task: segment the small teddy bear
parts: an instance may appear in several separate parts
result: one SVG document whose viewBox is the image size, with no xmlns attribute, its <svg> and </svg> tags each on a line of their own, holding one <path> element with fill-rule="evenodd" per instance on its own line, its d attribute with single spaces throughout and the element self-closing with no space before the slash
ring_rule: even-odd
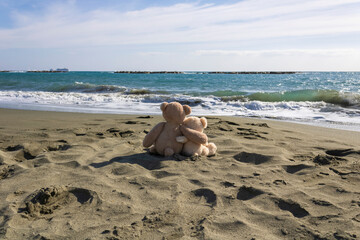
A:
<svg viewBox="0 0 360 240">
<path fill-rule="evenodd" d="M 189 117 L 184 120 L 183 124 L 180 128 L 184 136 L 179 136 L 175 139 L 180 143 L 184 143 L 182 151 L 181 150 L 182 155 L 189 156 L 194 156 L 199 155 L 208 156 L 215 155 L 217 148 L 214 143 L 208 143 L 208 139 L 206 135 L 203 131 L 207 126 L 207 121 L 205 117 L 200 118 L 196 117 Z"/>
<path fill-rule="evenodd" d="M 184 121 L 185 117 L 191 113 L 191 108 L 187 105 L 182 105 L 178 102 L 174 102 L 168 103 L 165 102 L 161 104 L 160 109 L 162 110 L 162 114 L 166 122 L 162 122 L 156 125 L 145 137 L 143 141 L 143 146 L 147 148 L 150 147 L 150 152 L 159 154 L 165 156 L 172 156 L 173 154 L 177 154 L 181 152 L 183 145 L 182 143 L 176 141 L 176 137 L 181 136 L 180 126 Z"/>
</svg>

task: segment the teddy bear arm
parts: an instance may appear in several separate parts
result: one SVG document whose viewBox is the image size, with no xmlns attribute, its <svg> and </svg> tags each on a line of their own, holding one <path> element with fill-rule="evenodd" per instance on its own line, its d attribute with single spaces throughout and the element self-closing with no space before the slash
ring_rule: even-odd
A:
<svg viewBox="0 0 360 240">
<path fill-rule="evenodd" d="M 189 128 L 184 126 L 181 126 L 181 131 L 184 136 L 190 141 L 194 142 L 198 144 L 207 144 L 208 139 L 206 134 Z"/>
<path fill-rule="evenodd" d="M 145 147 L 149 147 L 154 144 L 156 140 L 162 131 L 165 125 L 165 122 L 164 122 L 157 124 L 145 137 L 143 141 L 143 146 Z"/>
</svg>

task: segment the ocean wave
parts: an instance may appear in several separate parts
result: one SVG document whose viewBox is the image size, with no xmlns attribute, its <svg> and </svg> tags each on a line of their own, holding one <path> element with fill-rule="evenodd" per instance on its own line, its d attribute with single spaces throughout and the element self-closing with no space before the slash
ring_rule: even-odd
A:
<svg viewBox="0 0 360 240">
<path fill-rule="evenodd" d="M 238 101 L 243 102 L 255 101 L 268 102 L 323 102 L 338 105 L 344 107 L 360 107 L 360 94 L 356 93 L 341 92 L 334 90 L 300 90 L 296 91 L 274 92 L 261 92 L 253 93 L 245 95 L 232 96 L 228 96 L 220 97 L 221 101 L 228 102 Z"/>
<path fill-rule="evenodd" d="M 348 107 L 359 110 L 360 108 L 360 94 L 354 93 L 345 93 L 332 90 L 307 90 L 284 92 L 265 93 L 259 92 L 246 95 L 222 97 L 218 97 L 210 95 L 204 96 L 196 96 L 180 94 L 170 94 L 166 92 L 161 92 L 151 91 L 147 89 L 129 89 L 122 87 L 105 85 L 89 86 L 88 84 L 76 83 L 78 85 L 77 89 L 84 89 L 81 91 L 52 92 L 36 91 L 0 91 L 0 97 L 5 96 L 17 99 L 26 99 L 33 98 L 37 101 L 44 99 L 53 99 L 60 98 L 65 101 L 67 96 L 70 103 L 72 98 L 91 99 L 131 99 L 147 103 L 158 103 L 175 101 L 192 106 L 203 105 L 207 102 L 228 104 L 229 105 L 248 105 L 260 103 L 269 106 L 276 106 L 281 105 L 285 107 L 290 105 L 299 106 L 307 105 L 318 106 L 324 103 L 331 104 L 342 107 Z"/>
<path fill-rule="evenodd" d="M 161 114 L 159 107 L 161 102 L 170 102 L 175 101 L 192 106 L 194 115 L 226 115 L 250 117 L 267 118 L 283 120 L 316 123 L 335 123 L 350 126 L 356 126 L 349 129 L 360 131 L 360 109 L 352 107 L 344 107 L 323 101 L 279 101 L 275 102 L 254 100 L 249 100 L 223 101 L 218 97 L 205 96 L 201 97 L 193 97 L 185 95 L 155 94 L 127 94 L 124 92 L 87 93 L 81 92 L 58 92 L 28 91 L 0 91 L 0 107 L 7 108 L 13 108 L 41 110 L 60 111 L 90 112 L 99 113 L 120 113 L 143 114 Z"/>
<path fill-rule="evenodd" d="M 126 95 L 142 95 L 163 94 L 169 94 L 168 92 L 164 91 L 152 91 L 148 89 L 143 88 L 139 89 L 133 88 L 129 88 L 121 86 L 113 85 L 100 85 L 88 83 L 79 82 L 75 82 L 75 83 L 67 85 L 59 86 L 52 86 L 47 89 L 48 91 L 62 93 L 60 92 L 68 93 L 72 93 L 70 92 L 77 93 L 122 93 Z"/>
<path fill-rule="evenodd" d="M 151 94 L 152 92 L 150 90 L 146 89 L 132 89 L 127 91 L 126 90 L 126 94 L 135 95 L 140 95 Z"/>
<path fill-rule="evenodd" d="M 247 102 L 249 99 L 244 95 L 241 95 L 237 96 L 228 96 L 219 98 L 222 100 L 220 101 L 226 102 L 239 101 L 243 102 Z"/>
<path fill-rule="evenodd" d="M 219 91 L 209 92 L 194 92 L 190 93 L 191 95 L 196 96 L 209 96 L 222 97 L 227 98 L 246 95 L 249 93 L 242 91 L 224 90 L 217 90 Z"/>
<path fill-rule="evenodd" d="M 49 91 L 54 92 L 73 92 L 94 93 L 103 93 L 110 92 L 108 93 L 120 92 L 124 92 L 128 89 L 126 87 L 113 85 L 99 85 L 88 83 L 78 82 L 74 82 L 76 83 L 59 86 L 52 86 L 48 88 Z"/>
<path fill-rule="evenodd" d="M 156 103 L 169 102 L 173 102 L 175 101 L 180 103 L 183 105 L 188 105 L 192 107 L 200 105 L 204 103 L 204 99 L 197 97 L 192 97 L 184 95 L 166 95 L 160 94 L 162 95 L 150 95 L 144 96 L 143 95 L 142 102 L 149 103 Z"/>
</svg>

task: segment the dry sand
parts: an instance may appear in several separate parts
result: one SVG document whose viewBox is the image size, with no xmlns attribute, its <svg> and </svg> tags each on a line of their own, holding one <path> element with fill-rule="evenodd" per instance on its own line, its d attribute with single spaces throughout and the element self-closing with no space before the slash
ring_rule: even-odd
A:
<svg viewBox="0 0 360 240">
<path fill-rule="evenodd" d="M 209 127 L 205 130 L 210 140 L 218 146 L 218 154 L 212 157 L 188 158 L 178 156 L 167 158 L 148 154 L 141 144 L 145 135 L 156 123 L 163 121 L 161 116 L 140 116 L 64 113 L 10 110 L 0 109 L 0 239 L 250 239 L 360 239 L 360 132 L 344 131 L 280 122 L 232 117 L 208 117 Z"/>
</svg>

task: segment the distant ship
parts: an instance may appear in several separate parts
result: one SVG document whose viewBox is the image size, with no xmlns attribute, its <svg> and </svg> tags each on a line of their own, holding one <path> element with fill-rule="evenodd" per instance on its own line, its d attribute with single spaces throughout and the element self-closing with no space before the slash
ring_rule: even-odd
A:
<svg viewBox="0 0 360 240">
<path fill-rule="evenodd" d="M 54 73 L 65 72 L 69 72 L 69 69 L 65 68 L 56 68 L 58 69 L 42 70 L 31 70 L 26 72 L 44 73 Z"/>
<path fill-rule="evenodd" d="M 69 72 L 69 69 L 65 68 L 57 68 L 56 70 L 50 69 L 51 72 Z"/>
</svg>

